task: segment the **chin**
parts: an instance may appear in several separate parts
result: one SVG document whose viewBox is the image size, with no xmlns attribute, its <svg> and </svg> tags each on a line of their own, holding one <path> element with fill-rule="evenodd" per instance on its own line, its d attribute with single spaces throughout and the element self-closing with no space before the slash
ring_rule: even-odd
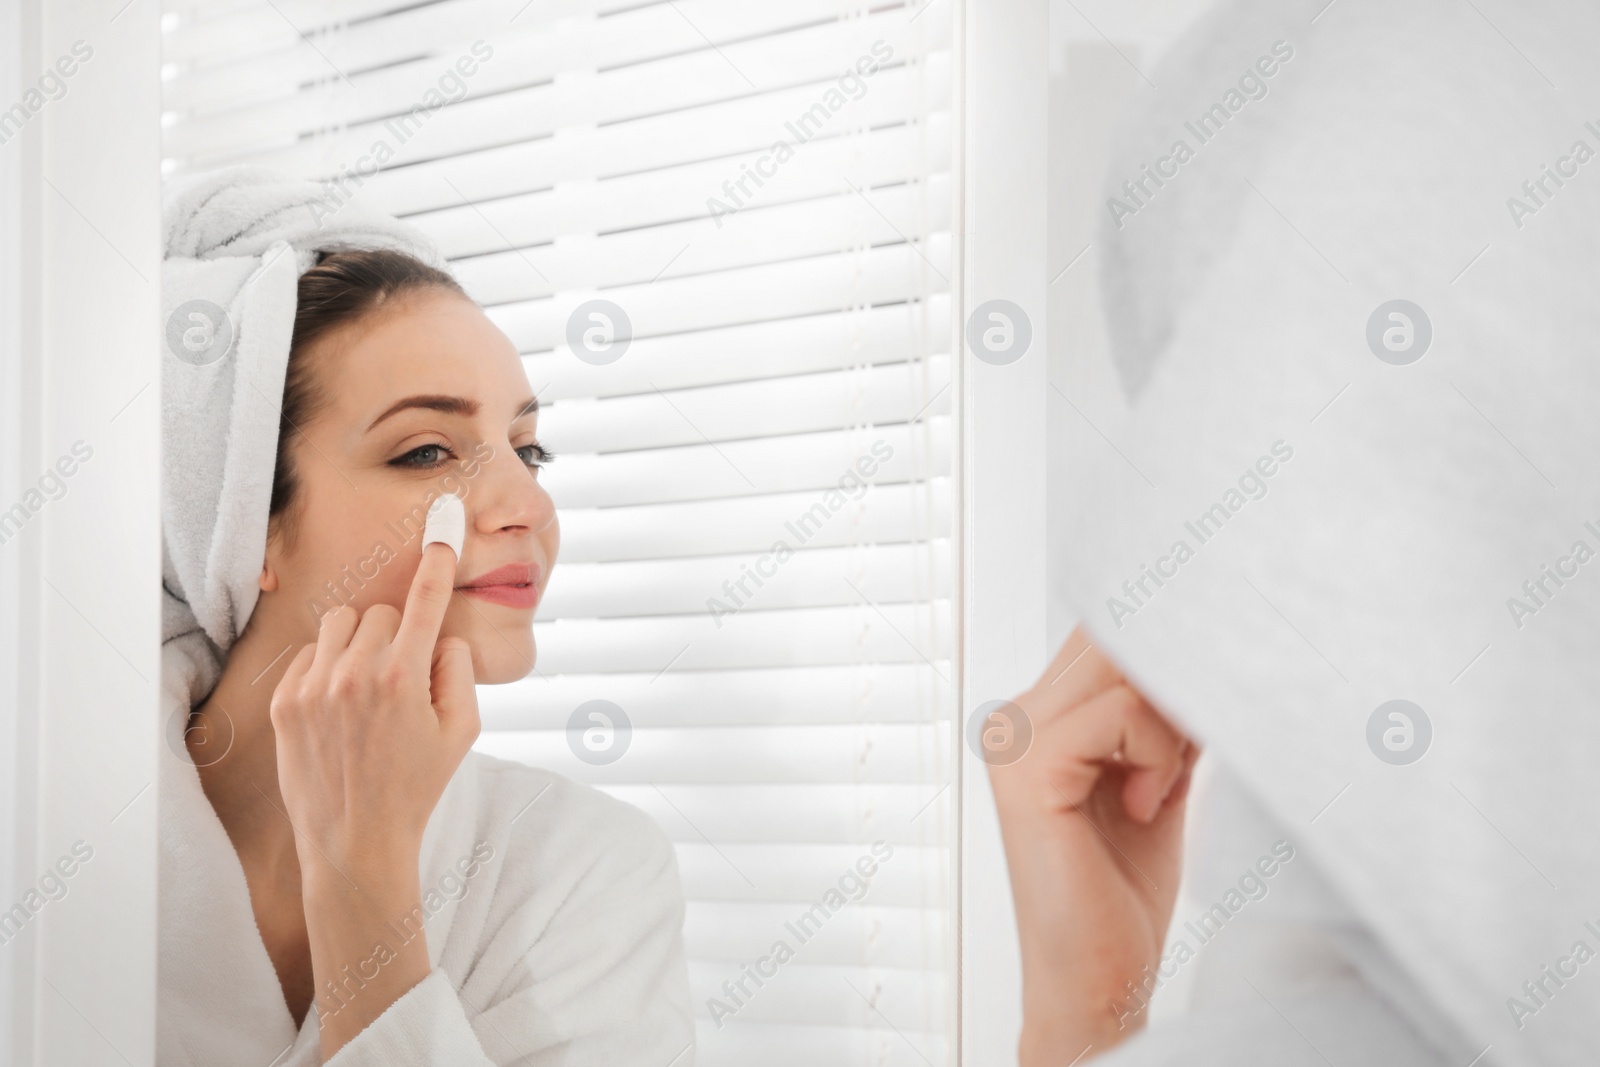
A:
<svg viewBox="0 0 1600 1067">
<path fill-rule="evenodd" d="M 536 654 L 535 641 L 530 630 L 521 632 L 501 632 L 470 635 L 468 639 L 471 644 L 475 681 L 479 684 L 503 684 L 519 680 L 532 673 Z"/>
</svg>

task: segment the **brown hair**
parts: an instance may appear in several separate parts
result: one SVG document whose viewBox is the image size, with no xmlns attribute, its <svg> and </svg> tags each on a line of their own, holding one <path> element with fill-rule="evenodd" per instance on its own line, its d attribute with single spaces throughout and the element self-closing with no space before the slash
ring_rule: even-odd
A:
<svg viewBox="0 0 1600 1067">
<path fill-rule="evenodd" d="M 268 526 L 276 520 L 288 544 L 294 544 L 297 513 L 292 509 L 300 486 L 288 452 L 291 436 L 300 432 L 327 405 L 327 395 L 317 387 L 316 363 L 305 355 L 308 348 L 337 328 L 359 321 L 396 297 L 419 290 L 440 289 L 466 297 L 465 291 L 452 276 L 400 250 L 321 251 L 316 265 L 299 278 L 296 311 L 286 371 Z"/>
</svg>

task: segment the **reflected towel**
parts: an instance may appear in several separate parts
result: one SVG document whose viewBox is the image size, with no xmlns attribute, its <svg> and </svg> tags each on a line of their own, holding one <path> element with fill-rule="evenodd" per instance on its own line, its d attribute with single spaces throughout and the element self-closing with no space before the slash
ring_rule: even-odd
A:
<svg viewBox="0 0 1600 1067">
<path fill-rule="evenodd" d="M 163 216 L 162 314 L 166 333 L 162 380 L 163 642 L 201 630 L 219 652 L 230 647 L 250 617 L 258 596 L 279 430 L 281 403 L 300 276 L 315 265 L 317 251 L 396 247 L 441 268 L 443 264 L 430 242 L 411 227 L 353 202 L 333 202 L 324 187 L 264 169 L 240 165 L 176 182 L 166 193 Z"/>
</svg>

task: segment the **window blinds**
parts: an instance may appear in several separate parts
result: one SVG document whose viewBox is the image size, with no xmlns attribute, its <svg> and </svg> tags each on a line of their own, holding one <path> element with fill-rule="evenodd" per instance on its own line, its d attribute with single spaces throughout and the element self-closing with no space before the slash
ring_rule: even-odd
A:
<svg viewBox="0 0 1600 1067">
<path fill-rule="evenodd" d="M 480 689 L 484 751 L 554 769 L 645 808 L 675 839 L 688 902 L 686 935 L 702 1065 L 937 1064 L 953 1063 L 954 641 L 952 603 L 952 0 L 867 7 L 835 0 L 341 0 L 166 0 L 164 162 L 168 174 L 249 161 L 327 182 L 331 211 L 356 198 L 406 218 L 436 239 L 463 284 L 516 343 L 544 407 L 540 437 L 560 458 L 541 475 L 560 509 L 564 547 L 536 621 L 538 668 L 520 683 Z"/>
</svg>

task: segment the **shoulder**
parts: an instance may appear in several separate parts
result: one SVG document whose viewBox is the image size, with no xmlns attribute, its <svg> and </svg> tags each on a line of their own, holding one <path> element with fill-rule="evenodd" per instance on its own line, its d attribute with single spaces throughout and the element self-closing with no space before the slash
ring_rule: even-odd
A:
<svg viewBox="0 0 1600 1067">
<path fill-rule="evenodd" d="M 682 936 L 685 907 L 673 846 L 666 833 L 642 810 L 563 775 L 473 751 L 462 764 L 468 786 L 463 795 L 481 841 L 494 845 L 482 894 L 461 937 L 471 956 L 457 964 L 486 990 L 495 990 L 490 1032 L 529 1026 L 534 1019 L 541 1034 L 560 1037 L 562 1063 L 666 1063 L 693 1041 L 693 1021 Z"/>
</svg>

